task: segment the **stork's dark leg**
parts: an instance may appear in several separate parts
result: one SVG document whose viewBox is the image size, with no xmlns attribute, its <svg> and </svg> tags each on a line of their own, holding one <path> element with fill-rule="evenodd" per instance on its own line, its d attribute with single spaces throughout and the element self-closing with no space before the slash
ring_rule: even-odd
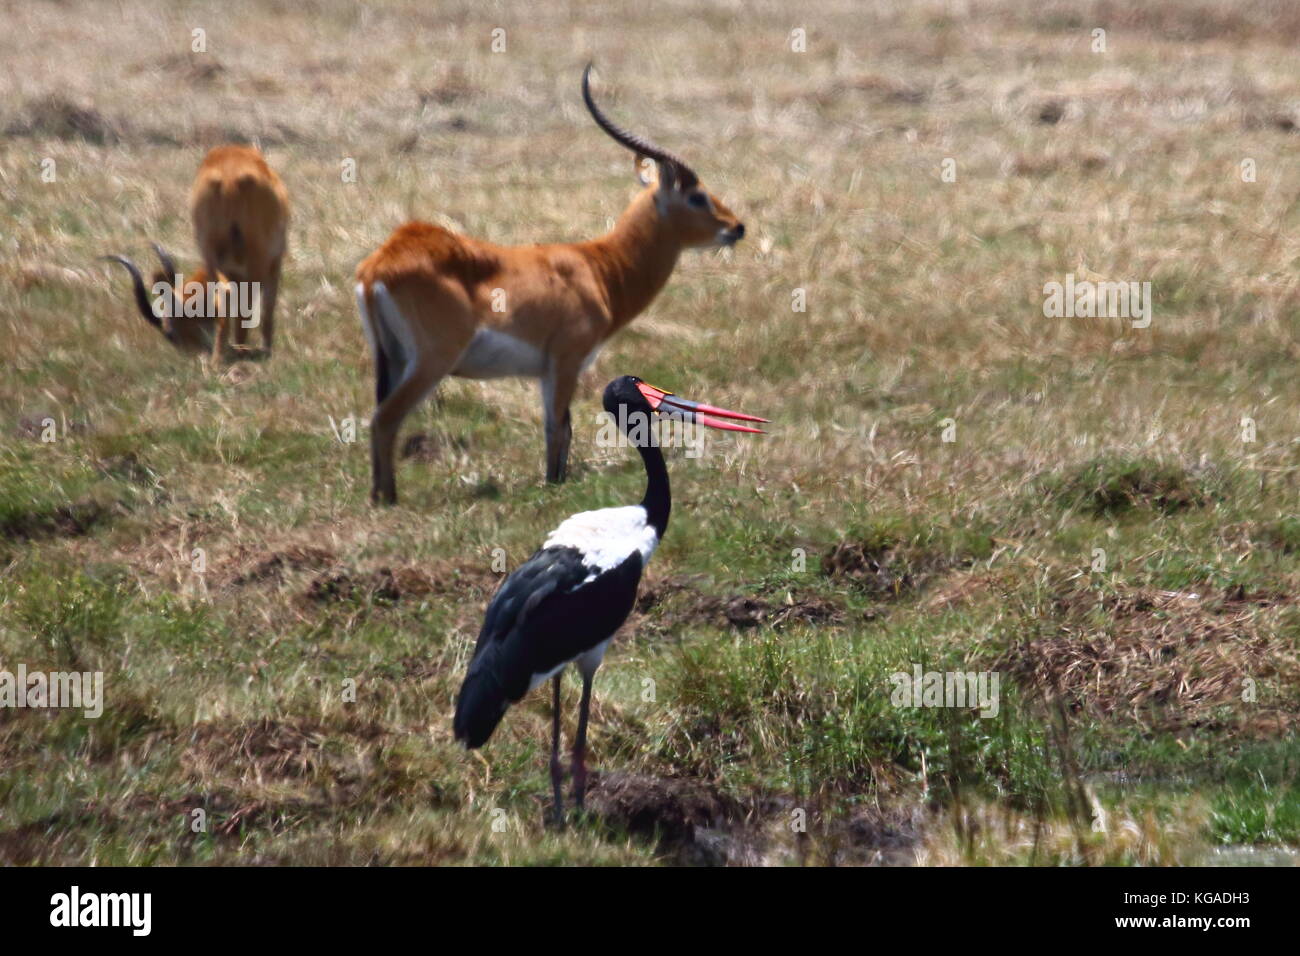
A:
<svg viewBox="0 0 1300 956">
<path fill-rule="evenodd" d="M 584 673 L 578 728 L 573 751 L 573 772 L 575 801 L 579 811 L 583 808 L 586 786 L 585 745 L 593 675 Z"/>
<path fill-rule="evenodd" d="M 554 800 L 555 823 L 562 823 L 564 818 L 562 792 L 562 784 L 563 770 L 559 753 L 560 734 L 561 678 L 558 673 L 553 679 L 553 735 L 550 766 Z"/>
</svg>

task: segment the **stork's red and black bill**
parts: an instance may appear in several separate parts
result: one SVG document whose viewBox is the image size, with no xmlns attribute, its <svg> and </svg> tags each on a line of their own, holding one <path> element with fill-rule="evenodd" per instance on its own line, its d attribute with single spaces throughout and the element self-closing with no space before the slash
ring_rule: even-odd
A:
<svg viewBox="0 0 1300 956">
<path fill-rule="evenodd" d="M 704 425 L 715 429 L 754 433 L 763 433 L 761 429 L 739 424 L 725 419 L 740 421 L 767 423 L 767 419 L 686 399 L 644 382 L 637 382 L 637 388 L 646 399 L 653 410 L 661 414 Z"/>
</svg>

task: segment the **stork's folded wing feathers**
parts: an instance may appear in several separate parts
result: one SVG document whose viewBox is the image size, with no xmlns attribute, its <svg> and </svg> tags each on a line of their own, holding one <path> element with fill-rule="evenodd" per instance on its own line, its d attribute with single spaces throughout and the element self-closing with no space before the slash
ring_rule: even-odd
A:
<svg viewBox="0 0 1300 956">
<path fill-rule="evenodd" d="M 477 643 L 470 673 L 482 666 L 495 667 L 504 692 L 513 701 L 523 696 L 534 678 L 576 658 L 611 637 L 632 610 L 643 567 L 641 554 L 634 552 L 617 567 L 602 569 L 590 567 L 579 550 L 567 547 L 548 547 L 537 552 L 508 578 L 491 601 Z"/>
<path fill-rule="evenodd" d="M 548 674 L 611 637 L 632 610 L 643 567 L 642 555 L 636 551 L 616 567 L 601 569 L 584 564 L 583 553 L 572 547 L 542 548 L 508 577 L 489 605 L 470 666 L 457 699 L 454 727 L 456 737 L 471 747 L 481 746 L 489 737 L 510 704 L 519 700 L 539 676 Z"/>
</svg>

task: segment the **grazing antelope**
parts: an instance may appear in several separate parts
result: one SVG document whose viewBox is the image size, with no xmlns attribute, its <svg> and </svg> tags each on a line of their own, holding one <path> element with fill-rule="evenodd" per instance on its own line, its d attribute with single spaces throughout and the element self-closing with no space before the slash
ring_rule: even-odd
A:
<svg viewBox="0 0 1300 956">
<path fill-rule="evenodd" d="M 499 247 L 418 220 L 404 224 L 357 268 L 357 300 L 364 330 L 375 360 L 377 407 L 371 422 L 372 502 L 395 503 L 394 445 L 403 418 L 448 375 L 477 379 L 517 376 L 540 379 L 545 423 L 547 481 L 564 481 L 571 436 L 570 405 L 579 375 L 605 341 L 647 307 L 667 281 L 683 248 L 732 245 L 744 236 L 744 226 L 722 202 L 700 186 L 697 176 L 681 158 L 615 125 L 598 109 L 589 91 L 590 64 L 582 75 L 582 96 L 595 124 L 634 155 L 643 187 L 606 236 L 578 243 Z M 655 162 L 655 175 L 648 170 L 646 160 Z"/>
<path fill-rule="evenodd" d="M 153 276 L 153 290 L 165 288 L 157 303 L 151 301 L 139 268 L 125 256 L 104 257 L 123 265 L 131 276 L 137 307 L 146 320 L 160 330 L 175 347 L 186 352 L 210 352 L 215 362 L 231 354 L 244 352 L 248 326 L 242 319 L 255 307 L 265 356 L 271 353 L 274 331 L 274 312 L 286 243 L 288 200 L 284 184 L 255 148 L 226 144 L 210 150 L 201 165 L 190 193 L 190 209 L 203 266 L 183 280 L 172 258 L 156 243 L 153 247 L 164 269 Z"/>
</svg>

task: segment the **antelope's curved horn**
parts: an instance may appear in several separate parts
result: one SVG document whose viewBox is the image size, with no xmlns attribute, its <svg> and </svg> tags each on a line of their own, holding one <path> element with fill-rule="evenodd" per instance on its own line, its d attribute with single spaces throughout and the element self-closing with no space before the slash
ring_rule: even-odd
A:
<svg viewBox="0 0 1300 956">
<path fill-rule="evenodd" d="M 131 276 L 136 304 L 141 314 L 150 324 L 159 329 L 163 328 L 161 317 L 155 313 L 145 287 L 144 279 L 138 267 L 129 259 L 123 256 L 115 255 L 102 256 L 102 260 L 116 262 L 125 267 Z"/>
<path fill-rule="evenodd" d="M 593 64 L 589 63 L 583 72 L 582 81 L 582 92 L 585 103 L 595 122 L 604 132 L 621 145 L 637 154 L 667 165 L 673 167 L 678 188 L 689 189 L 698 182 L 698 178 L 692 169 L 681 158 L 643 138 L 620 127 L 607 118 L 595 103 L 590 91 L 589 76 Z"/>
<path fill-rule="evenodd" d="M 159 244 L 155 242 L 150 244 L 163 267 L 169 284 L 174 282 L 176 278 L 179 274 L 174 260 L 168 252 Z"/>
</svg>

